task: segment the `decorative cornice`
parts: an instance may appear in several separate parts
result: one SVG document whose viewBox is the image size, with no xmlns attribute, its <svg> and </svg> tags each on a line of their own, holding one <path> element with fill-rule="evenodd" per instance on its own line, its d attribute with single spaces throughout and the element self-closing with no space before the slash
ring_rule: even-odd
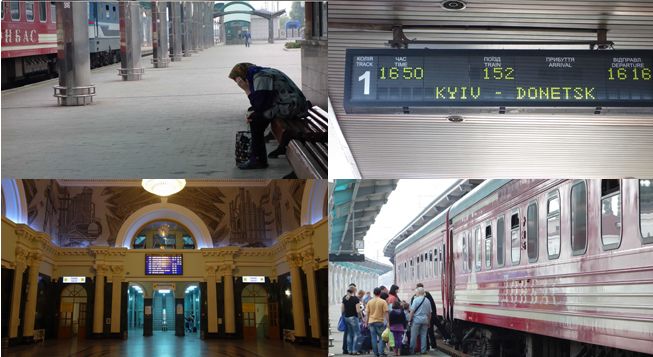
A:
<svg viewBox="0 0 653 357">
<path fill-rule="evenodd" d="M 114 247 L 90 247 L 92 248 L 88 248 L 93 256 L 97 257 L 101 255 L 108 256 L 125 256 L 128 250 L 127 248 L 121 247 L 118 248 Z"/>
<path fill-rule="evenodd" d="M 226 257 L 231 256 L 232 258 L 237 255 L 241 252 L 241 247 L 222 247 L 220 248 L 205 248 L 201 249 L 202 256 L 207 257 Z"/>
<path fill-rule="evenodd" d="M 239 254 L 239 256 L 253 256 L 257 257 L 272 256 L 274 253 L 272 249 L 267 247 L 265 248 L 242 248 Z"/>
<path fill-rule="evenodd" d="M 93 257 L 94 255 L 92 251 L 88 248 L 58 248 L 55 253 L 59 256 L 84 256 Z"/>
</svg>

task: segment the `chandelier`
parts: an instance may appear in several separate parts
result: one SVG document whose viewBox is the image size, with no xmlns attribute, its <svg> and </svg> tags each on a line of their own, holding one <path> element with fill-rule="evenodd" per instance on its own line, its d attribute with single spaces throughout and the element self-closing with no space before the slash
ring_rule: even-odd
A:
<svg viewBox="0 0 653 357">
<path fill-rule="evenodd" d="M 142 179 L 142 185 L 145 190 L 156 195 L 164 197 L 169 196 L 176 193 L 180 191 L 185 187 L 186 183 L 186 179 Z"/>
</svg>

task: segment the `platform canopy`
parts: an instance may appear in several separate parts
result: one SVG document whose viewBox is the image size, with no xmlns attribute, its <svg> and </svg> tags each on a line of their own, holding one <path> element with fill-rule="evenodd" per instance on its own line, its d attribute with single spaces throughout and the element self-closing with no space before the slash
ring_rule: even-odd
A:
<svg viewBox="0 0 653 357">
<path fill-rule="evenodd" d="M 409 237 L 427 223 L 443 212 L 457 201 L 468 193 L 485 180 L 478 179 L 462 179 L 457 181 L 441 194 L 435 198 L 432 202 L 409 223 L 390 240 L 386 244 L 384 248 L 384 255 L 392 260 L 396 246 Z"/>
<path fill-rule="evenodd" d="M 389 272 L 393 270 L 392 266 L 367 258 L 362 261 L 354 262 L 334 262 L 333 264 L 360 271 L 367 273 L 370 273 L 378 275 L 382 275 Z"/>
<path fill-rule="evenodd" d="M 336 180 L 330 186 L 330 202 L 329 200 L 331 218 L 330 223 L 330 261 L 364 261 L 364 255 L 358 252 L 362 247 L 363 239 L 382 207 L 387 201 L 389 195 L 396 187 L 398 180 L 344 180 Z"/>
</svg>

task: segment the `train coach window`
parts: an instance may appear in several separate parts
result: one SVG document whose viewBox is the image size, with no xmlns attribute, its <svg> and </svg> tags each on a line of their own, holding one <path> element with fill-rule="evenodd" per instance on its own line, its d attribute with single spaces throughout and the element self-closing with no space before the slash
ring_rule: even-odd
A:
<svg viewBox="0 0 653 357">
<path fill-rule="evenodd" d="M 620 182 L 619 180 L 601 180 L 601 233 L 603 248 L 606 249 L 613 249 L 618 248 L 621 242 L 621 205 Z"/>
<path fill-rule="evenodd" d="M 536 262 L 538 259 L 538 212 L 537 203 L 534 202 L 529 205 L 527 209 L 527 253 L 529 262 Z"/>
<path fill-rule="evenodd" d="M 475 257 L 474 255 L 475 261 L 475 269 L 476 271 L 480 271 L 482 266 L 482 245 L 481 230 L 480 226 L 475 228 Z"/>
<path fill-rule="evenodd" d="M 462 248 L 463 254 L 463 272 L 465 272 L 468 270 L 467 265 L 467 252 L 466 235 L 464 232 L 462 238 L 463 246 L 463 250 Z"/>
<path fill-rule="evenodd" d="M 52 23 L 56 23 L 56 6 L 54 1 L 52 1 L 51 4 L 51 12 L 50 10 L 51 21 Z"/>
<path fill-rule="evenodd" d="M 521 255 L 520 234 L 519 215 L 519 211 L 517 211 L 511 215 L 511 260 L 513 265 L 517 265 L 520 263 Z"/>
<path fill-rule="evenodd" d="M 587 196 L 586 183 L 582 181 L 573 185 L 571 189 L 571 242 L 573 255 L 581 255 L 586 252 L 587 244 Z"/>
<path fill-rule="evenodd" d="M 438 274 L 438 257 L 437 252 L 438 252 L 437 248 L 435 248 L 433 253 L 434 259 L 433 268 L 434 276 L 437 276 Z"/>
<path fill-rule="evenodd" d="M 4 20 L 5 4 L 3 1 L 1 4 L 0 2 L 1 19 Z"/>
<path fill-rule="evenodd" d="M 15 21 L 20 19 L 20 5 L 18 1 L 10 1 L 9 4 L 11 19 Z"/>
<path fill-rule="evenodd" d="M 639 180 L 639 206 L 640 228 L 640 233 L 644 243 L 653 243 L 653 179 L 646 179 L 644 180 Z"/>
<path fill-rule="evenodd" d="M 492 249 L 492 228 L 491 223 L 488 223 L 485 228 L 485 265 L 487 269 L 491 269 L 492 255 L 491 256 Z"/>
<path fill-rule="evenodd" d="M 504 217 L 499 217 L 497 220 L 497 250 L 496 254 L 497 258 L 497 267 L 504 267 L 505 237 L 505 221 Z"/>
<path fill-rule="evenodd" d="M 45 1 L 44 0 L 40 0 L 42 1 L 39 1 L 39 20 L 42 22 L 46 22 L 47 20 L 47 5 Z"/>
<path fill-rule="evenodd" d="M 26 19 L 31 22 L 34 21 L 34 1 L 26 1 L 25 3 L 26 15 Z"/>
<path fill-rule="evenodd" d="M 548 259 L 557 259 L 560 254 L 560 201 L 558 192 L 556 191 L 549 195 L 547 202 L 547 241 Z"/>
</svg>

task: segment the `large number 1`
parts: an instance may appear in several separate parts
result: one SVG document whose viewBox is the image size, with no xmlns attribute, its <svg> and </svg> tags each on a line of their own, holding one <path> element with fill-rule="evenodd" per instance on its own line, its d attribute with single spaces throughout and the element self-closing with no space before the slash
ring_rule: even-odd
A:
<svg viewBox="0 0 653 357">
<path fill-rule="evenodd" d="M 360 81 L 365 81 L 364 84 L 364 95 L 369 95 L 370 93 L 370 71 L 366 71 L 365 73 L 361 75 L 358 79 Z"/>
</svg>

